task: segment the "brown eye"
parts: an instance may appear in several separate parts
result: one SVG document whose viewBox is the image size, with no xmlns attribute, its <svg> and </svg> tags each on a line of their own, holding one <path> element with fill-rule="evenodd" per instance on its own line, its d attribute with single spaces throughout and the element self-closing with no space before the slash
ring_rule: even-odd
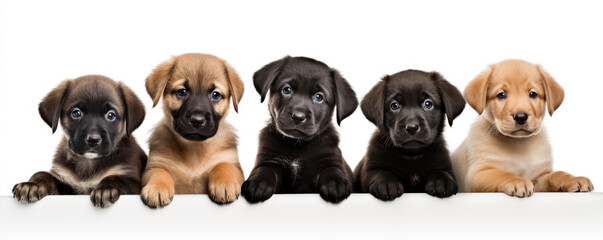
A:
<svg viewBox="0 0 603 240">
<path fill-rule="evenodd" d="M 532 91 L 531 90 L 529 94 L 530 98 L 534 99 L 538 97 L 538 94 L 536 92 Z"/>
</svg>

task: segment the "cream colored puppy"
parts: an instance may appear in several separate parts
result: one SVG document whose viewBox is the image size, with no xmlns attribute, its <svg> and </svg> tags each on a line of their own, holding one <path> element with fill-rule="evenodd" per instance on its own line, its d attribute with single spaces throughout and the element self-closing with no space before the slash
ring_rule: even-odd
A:
<svg viewBox="0 0 603 240">
<path fill-rule="evenodd" d="M 550 115 L 560 106 L 564 98 L 564 91 L 556 81 L 538 65 L 521 60 L 507 60 L 492 65 L 473 80 L 465 89 L 465 97 L 470 106 L 476 110 L 480 115 L 472 127 L 468 136 L 452 156 L 452 160 L 460 191 L 469 192 L 503 192 L 511 196 L 523 197 L 532 195 L 534 191 L 552 192 L 550 191 L 583 192 L 593 191 L 594 187 L 587 177 L 576 177 L 561 171 L 553 172 L 551 148 L 541 123 L 547 108 Z"/>
</svg>

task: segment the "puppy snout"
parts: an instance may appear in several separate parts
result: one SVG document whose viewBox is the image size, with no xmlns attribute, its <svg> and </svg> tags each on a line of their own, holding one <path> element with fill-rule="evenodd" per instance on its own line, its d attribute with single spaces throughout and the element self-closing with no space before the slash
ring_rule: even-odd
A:
<svg viewBox="0 0 603 240">
<path fill-rule="evenodd" d="M 528 118 L 528 115 L 524 112 L 518 112 L 520 113 L 516 113 L 513 117 L 516 123 L 520 125 L 521 125 L 525 124 Z"/>
<path fill-rule="evenodd" d="M 408 134 L 412 135 L 416 134 L 419 130 L 420 128 L 418 124 L 409 124 L 405 126 L 405 129 Z"/>
<path fill-rule="evenodd" d="M 100 135 L 95 133 L 93 134 L 88 134 L 86 137 L 86 142 L 88 145 L 88 146 L 92 147 L 100 145 L 100 144 L 102 141 L 102 139 Z"/>
<path fill-rule="evenodd" d="M 295 112 L 291 114 L 291 116 L 292 120 L 296 123 L 294 124 L 299 124 L 303 123 L 306 119 L 307 118 L 305 113 L 301 112 Z"/>
<path fill-rule="evenodd" d="M 199 113 L 195 113 L 194 115 L 193 113 L 189 119 L 190 122 L 193 127 L 198 128 L 204 126 L 206 123 L 208 118 L 207 118 L 206 114 Z"/>
</svg>

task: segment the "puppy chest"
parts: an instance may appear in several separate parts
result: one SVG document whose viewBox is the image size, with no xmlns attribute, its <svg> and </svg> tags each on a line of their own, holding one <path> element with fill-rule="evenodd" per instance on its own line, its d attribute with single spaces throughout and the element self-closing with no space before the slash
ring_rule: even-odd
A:
<svg viewBox="0 0 603 240">
<path fill-rule="evenodd" d="M 203 194 L 207 193 L 207 187 L 209 172 L 211 169 L 211 167 L 200 165 L 202 166 L 190 167 L 181 167 L 175 168 L 170 170 L 174 183 L 176 194 Z"/>
</svg>

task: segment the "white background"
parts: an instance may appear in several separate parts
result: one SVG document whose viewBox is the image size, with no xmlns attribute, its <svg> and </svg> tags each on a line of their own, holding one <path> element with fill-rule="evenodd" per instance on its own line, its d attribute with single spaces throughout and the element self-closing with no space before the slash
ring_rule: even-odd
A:
<svg viewBox="0 0 603 240">
<path fill-rule="evenodd" d="M 246 177 L 252 168 L 256 157 L 258 133 L 269 117 L 266 104 L 261 104 L 252 82 L 253 73 L 267 63 L 287 55 L 316 58 L 339 70 L 348 79 L 360 98 L 384 75 L 411 68 L 439 72 L 462 91 L 469 81 L 489 64 L 510 58 L 519 58 L 542 64 L 566 91 L 566 99 L 553 117 L 546 117 L 546 125 L 554 149 L 555 169 L 590 177 L 597 191 L 603 188 L 601 149 L 601 68 L 603 64 L 603 39 L 601 5 L 595 1 L 437 1 L 389 2 L 373 1 L 351 2 L 302 1 L 296 2 L 272 1 L 193 1 L 1 1 L 0 13 L 0 195 L 9 195 L 14 184 L 26 180 L 36 171 L 49 169 L 53 153 L 62 136 L 59 129 L 54 135 L 38 114 L 37 105 L 44 95 L 63 80 L 87 74 L 101 74 L 124 82 L 134 90 L 147 106 L 147 117 L 135 134 L 143 148 L 153 127 L 163 115 L 160 108 L 151 109 L 152 102 L 144 87 L 144 80 L 154 67 L 171 56 L 190 52 L 209 53 L 225 59 L 238 71 L 245 84 L 246 90 L 237 115 L 232 109 L 228 119 L 237 128 L 240 138 L 239 155 Z M 344 120 L 338 129 L 342 140 L 340 146 L 347 161 L 353 168 L 363 156 L 370 136 L 375 129 L 358 110 L 349 118 Z M 451 152 L 458 147 L 477 115 L 468 105 L 463 113 L 445 133 Z"/>
</svg>

